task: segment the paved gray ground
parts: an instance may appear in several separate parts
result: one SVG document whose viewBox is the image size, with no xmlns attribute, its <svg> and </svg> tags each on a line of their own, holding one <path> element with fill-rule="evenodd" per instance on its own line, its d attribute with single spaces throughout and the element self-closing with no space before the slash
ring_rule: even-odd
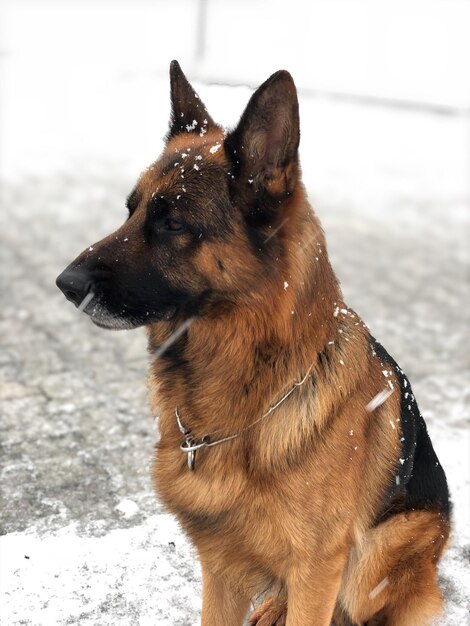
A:
<svg viewBox="0 0 470 626">
<path fill-rule="evenodd" d="M 91 522 L 105 521 L 103 530 L 123 522 L 115 507 L 122 496 L 137 498 L 143 515 L 156 511 L 156 504 L 151 492 L 148 469 L 154 437 L 153 424 L 145 402 L 146 353 L 144 332 L 126 333 L 102 333 L 74 311 L 63 298 L 55 285 L 55 277 L 86 243 L 91 243 L 124 216 L 124 210 L 116 215 L 116 207 L 120 207 L 128 185 L 116 190 L 116 180 L 90 180 L 85 177 L 65 177 L 59 185 L 53 180 L 32 180 L 20 188 L 8 187 L 4 190 L 3 207 L 9 218 L 3 215 L 1 261 L 4 268 L 1 309 L 2 443 L 3 484 L 2 497 L 2 532 L 21 530 L 34 523 L 52 528 L 77 520 L 86 525 Z M 59 200 L 55 197 L 58 188 L 62 190 Z"/>
<path fill-rule="evenodd" d="M 102 538 L 114 529 L 140 526 L 162 510 L 153 495 L 149 474 L 155 436 L 153 420 L 146 405 L 146 356 L 144 331 L 108 332 L 96 328 L 67 303 L 55 286 L 55 276 L 84 247 L 101 238 L 124 220 L 124 199 L 134 180 L 103 166 L 103 175 L 83 170 L 54 177 L 28 180 L 20 185 L 4 184 L 2 198 L 0 258 L 2 269 L 0 298 L 1 500 L 1 534 L 33 529 L 42 538 L 74 522 L 77 535 Z M 468 460 L 461 457 L 468 420 L 470 365 L 468 347 L 469 315 L 468 207 L 450 203 L 445 207 L 410 203 L 403 199 L 398 206 L 383 207 L 380 214 L 360 214 L 322 199 L 319 213 L 326 229 L 332 261 L 342 281 L 347 301 L 364 317 L 371 329 L 407 371 L 444 463 L 451 465 L 451 486 L 461 521 L 466 518 L 461 501 L 468 496 Z M 136 607 L 128 618 L 117 595 L 100 609 L 68 623 L 99 624 L 144 624 Z M 448 597 L 455 603 L 466 602 L 454 580 L 444 573 L 443 580 Z M 469 563 L 470 547 L 457 540 L 460 563 Z M 193 572 L 188 569 L 186 580 L 194 580 Z M 40 619 L 14 622 L 38 624 Z"/>
</svg>

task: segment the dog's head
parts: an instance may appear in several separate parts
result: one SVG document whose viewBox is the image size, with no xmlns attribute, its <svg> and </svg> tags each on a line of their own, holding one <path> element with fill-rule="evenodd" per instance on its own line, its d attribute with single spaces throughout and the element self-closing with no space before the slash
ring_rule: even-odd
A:
<svg viewBox="0 0 470 626">
<path fill-rule="evenodd" d="M 91 317 L 95 324 L 108 328 L 131 328 L 159 321 L 214 313 L 239 302 L 255 298 L 260 285 L 280 277 L 280 259 L 282 255 L 282 228 L 299 182 L 298 150 L 299 138 L 299 120 L 296 90 L 291 76 L 285 71 L 276 72 L 253 94 L 235 130 L 227 134 L 213 120 L 184 75 L 178 63 L 173 61 L 170 68 L 172 113 L 164 151 L 160 158 L 143 173 L 126 201 L 130 217 L 117 231 L 83 251 L 58 277 L 57 284 L 69 300 Z"/>
</svg>

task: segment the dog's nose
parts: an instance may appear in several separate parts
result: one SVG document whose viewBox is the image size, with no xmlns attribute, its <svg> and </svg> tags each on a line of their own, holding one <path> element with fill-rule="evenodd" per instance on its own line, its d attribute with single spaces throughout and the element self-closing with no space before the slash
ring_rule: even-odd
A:
<svg viewBox="0 0 470 626">
<path fill-rule="evenodd" d="M 90 275 L 86 270 L 79 268 L 68 268 L 60 274 L 56 280 L 56 283 L 59 288 L 64 294 L 66 298 L 78 306 L 82 303 L 91 289 L 92 283 Z"/>
</svg>

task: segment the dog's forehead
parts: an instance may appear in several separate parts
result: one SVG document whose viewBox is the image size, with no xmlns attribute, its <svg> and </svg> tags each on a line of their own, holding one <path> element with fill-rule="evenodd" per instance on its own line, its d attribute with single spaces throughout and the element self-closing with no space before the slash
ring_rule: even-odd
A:
<svg viewBox="0 0 470 626">
<path fill-rule="evenodd" d="M 223 147 L 224 136 L 222 131 L 200 135 L 190 132 L 178 136 L 170 140 L 160 158 L 144 171 L 141 175 L 136 188 L 143 199 L 148 199 L 156 195 L 166 196 L 167 194 L 178 195 L 200 193 L 207 189 L 211 184 L 216 184 L 216 179 L 222 175 L 226 175 L 228 167 L 227 161 Z"/>
</svg>

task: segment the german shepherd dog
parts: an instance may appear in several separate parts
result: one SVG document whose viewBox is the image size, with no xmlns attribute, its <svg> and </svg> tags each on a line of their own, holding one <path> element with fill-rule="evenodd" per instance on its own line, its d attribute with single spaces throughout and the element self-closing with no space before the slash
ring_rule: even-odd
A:
<svg viewBox="0 0 470 626">
<path fill-rule="evenodd" d="M 409 626 L 427 625 L 439 612 L 443 601 L 437 585 L 437 567 L 450 533 L 450 508 L 447 484 L 406 375 L 343 299 L 328 258 L 323 231 L 302 186 L 298 154 L 299 110 L 295 85 L 288 71 L 275 72 L 252 96 L 235 130 L 227 133 L 215 123 L 175 60 L 170 67 L 172 115 L 163 155 L 142 174 L 127 201 L 130 216 L 119 229 L 78 256 L 56 280 L 62 292 L 100 327 L 116 330 L 147 326 L 150 355 L 150 397 L 160 428 L 153 474 L 156 490 L 165 507 L 174 514 L 196 548 L 201 563 L 203 583 L 202 626 L 241 626 L 255 597 L 263 600 L 248 620 L 251 625 L 321 626 L 363 624 Z"/>
</svg>

